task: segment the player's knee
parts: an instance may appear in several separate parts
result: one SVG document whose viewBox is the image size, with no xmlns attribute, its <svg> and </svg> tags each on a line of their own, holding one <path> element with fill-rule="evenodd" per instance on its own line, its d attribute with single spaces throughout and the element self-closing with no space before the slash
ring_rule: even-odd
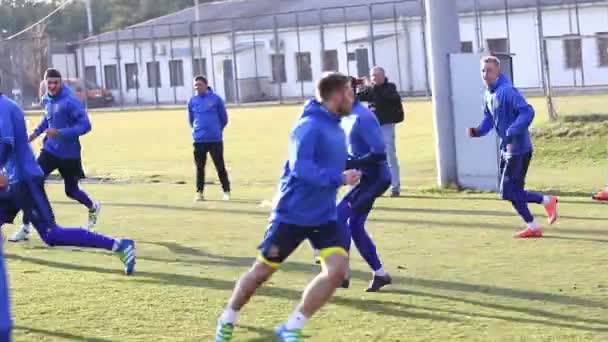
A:
<svg viewBox="0 0 608 342">
<path fill-rule="evenodd" d="M 52 247 L 56 245 L 57 238 L 55 229 L 50 228 L 48 229 L 41 229 L 39 234 L 41 239 L 42 239 L 45 244 Z"/>
<path fill-rule="evenodd" d="M 266 264 L 258 262 L 254 265 L 250 271 L 250 273 L 259 285 L 261 285 L 267 281 L 272 275 L 276 270 L 276 268 L 274 268 Z"/>
<path fill-rule="evenodd" d="M 507 188 L 503 188 L 502 190 L 501 188 L 500 197 L 501 199 L 507 201 L 511 201 L 514 199 L 513 192 L 511 189 Z"/>
<path fill-rule="evenodd" d="M 65 191 L 66 196 L 72 199 L 75 199 L 77 195 L 78 189 L 78 187 L 67 187 L 66 186 Z"/>
</svg>

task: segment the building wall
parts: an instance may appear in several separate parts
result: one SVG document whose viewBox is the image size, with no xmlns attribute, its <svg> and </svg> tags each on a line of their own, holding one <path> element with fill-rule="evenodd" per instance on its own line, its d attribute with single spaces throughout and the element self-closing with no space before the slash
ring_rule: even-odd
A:
<svg viewBox="0 0 608 342">
<path fill-rule="evenodd" d="M 322 73 L 322 61 L 320 32 L 318 27 L 300 28 L 299 40 L 301 52 L 311 52 L 313 81 L 299 81 L 297 77 L 296 56 L 298 49 L 298 33 L 294 30 L 279 30 L 279 39 L 282 43 L 280 52 L 285 55 L 286 82 L 279 84 L 272 81 L 271 55 L 276 52 L 270 42 L 275 39 L 272 31 L 256 32 L 255 40 L 265 44 L 254 49 L 242 51 L 237 54 L 238 83 L 244 98 L 249 99 L 257 93 L 277 97 L 280 89 L 283 97 L 314 96 L 314 82 Z M 426 93 L 428 81 L 426 75 L 422 23 L 420 18 L 402 18 L 397 24 L 398 31 L 395 36 L 395 23 L 391 21 L 374 24 L 374 36 L 393 34 L 376 42 L 376 64 L 384 66 L 390 79 L 403 92 Z M 510 51 L 513 55 L 514 82 L 517 86 L 527 88 L 539 88 L 541 84 L 541 65 L 535 11 L 515 11 L 509 14 L 510 34 Z M 162 103 L 185 102 L 192 93 L 191 82 L 193 71 L 189 38 L 177 38 L 172 41 L 173 51 L 167 39 L 155 41 L 157 53 L 155 57 L 160 64 L 161 86 L 158 90 L 158 101 Z M 560 39 L 547 41 L 552 84 L 556 86 L 582 86 L 583 72 L 585 85 L 608 85 L 608 68 L 598 66 L 597 39 L 589 38 L 582 41 L 583 57 L 582 68 L 568 69 L 565 64 L 564 41 Z M 120 68 L 122 83 L 121 88 L 125 103 L 153 103 L 156 99 L 154 88 L 148 87 L 146 63 L 153 61 L 152 40 L 120 43 L 119 52 L 121 59 Z M 370 68 L 373 60 L 371 44 L 364 39 L 369 36 L 369 23 L 352 23 L 347 26 L 348 41 L 360 38 L 360 42 L 345 44 L 344 25 L 326 26 L 323 31 L 325 50 L 337 50 L 339 71 L 353 75 L 357 74 L 357 61 L 347 62 L 347 55 L 359 49 L 367 49 Z M 224 71 L 224 60 L 232 61 L 231 34 L 219 34 L 212 37 L 203 36 L 193 39 L 196 57 L 202 54 L 207 63 L 207 76 L 212 87 L 222 96 L 226 95 Z M 498 13 L 484 13 L 481 17 L 481 32 L 478 45 L 475 28 L 475 18 L 470 15 L 462 15 L 460 21 L 461 41 L 471 41 L 475 51 L 487 49 L 487 39 L 507 38 L 505 14 Z M 544 9 L 544 32 L 546 36 L 560 36 L 577 31 L 576 16 L 572 8 Z M 608 31 L 608 5 L 596 5 L 580 8 L 580 34 L 590 35 Z M 85 48 L 85 66 L 96 66 L 98 83 L 103 84 L 103 66 L 116 63 L 116 44 L 101 44 L 101 68 L 98 47 L 93 44 Z M 177 55 L 173 58 L 183 60 L 183 72 L 184 84 L 173 89 L 169 82 L 169 63 L 172 51 Z M 137 97 L 134 89 L 126 90 L 125 63 L 139 63 L 139 91 Z M 235 39 L 236 43 L 253 42 L 253 34 L 238 33 Z M 54 56 L 53 60 L 60 64 L 62 56 Z M 120 90 L 115 90 L 116 99 L 120 98 Z M 221 50 L 229 50 L 225 54 L 217 55 Z"/>
</svg>

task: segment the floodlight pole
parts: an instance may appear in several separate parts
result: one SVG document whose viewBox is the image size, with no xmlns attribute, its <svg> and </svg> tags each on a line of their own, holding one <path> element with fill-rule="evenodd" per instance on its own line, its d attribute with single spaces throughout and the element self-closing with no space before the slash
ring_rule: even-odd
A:
<svg viewBox="0 0 608 342">
<path fill-rule="evenodd" d="M 451 99 L 451 83 L 449 54 L 460 52 L 459 20 L 457 6 L 455 1 L 435 0 L 424 0 L 425 7 L 428 37 L 428 56 L 430 67 L 430 72 L 436 144 L 436 159 L 438 175 L 437 174 L 438 185 L 442 187 L 457 183 L 457 169 L 455 139 L 454 114 Z M 461 131 L 465 134 L 464 126 Z"/>
<path fill-rule="evenodd" d="M 85 2 L 87 18 L 88 31 L 88 35 L 89 37 L 93 36 L 94 32 L 93 25 L 93 18 L 92 13 L 91 0 L 86 0 Z"/>
</svg>

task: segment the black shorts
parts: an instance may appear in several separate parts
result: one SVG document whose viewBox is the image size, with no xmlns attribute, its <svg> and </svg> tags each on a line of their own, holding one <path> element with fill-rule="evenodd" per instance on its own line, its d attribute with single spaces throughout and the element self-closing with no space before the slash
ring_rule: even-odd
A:
<svg viewBox="0 0 608 342">
<path fill-rule="evenodd" d="M 335 222 L 331 222 L 317 227 L 310 227 L 274 222 L 268 228 L 264 240 L 259 246 L 260 254 L 258 260 L 274 268 L 278 268 L 282 262 L 286 260 L 304 240 L 308 239 L 314 248 L 319 250 L 321 259 L 333 254 L 340 254 L 348 257 L 348 252 L 350 237 L 349 233 Z"/>
<path fill-rule="evenodd" d="M 24 216 L 28 222 L 32 222 L 39 226 L 49 227 L 55 225 L 55 219 L 53 211 L 44 188 L 44 179 L 42 177 L 30 180 L 25 180 L 10 185 L 9 191 L 3 191 L 0 194 L 0 224 L 12 223 L 19 211 L 23 211 Z"/>
<path fill-rule="evenodd" d="M 44 173 L 46 178 L 47 176 L 57 169 L 64 180 L 79 180 L 85 178 L 85 174 L 82 166 L 82 162 L 80 158 L 76 159 L 63 159 L 56 156 L 43 150 L 38 157 L 37 161 Z"/>
</svg>

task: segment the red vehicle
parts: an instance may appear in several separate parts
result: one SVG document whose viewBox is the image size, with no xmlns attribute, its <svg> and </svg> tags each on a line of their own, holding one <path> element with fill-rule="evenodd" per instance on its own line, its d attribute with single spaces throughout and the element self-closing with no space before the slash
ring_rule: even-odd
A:
<svg viewBox="0 0 608 342">
<path fill-rule="evenodd" d="M 98 107 L 109 106 L 114 103 L 114 97 L 111 91 L 100 87 L 100 86 L 95 83 L 90 81 L 86 81 L 86 100 L 89 107 Z M 69 78 L 64 80 L 64 84 L 68 85 L 74 92 L 79 99 L 84 103 L 85 101 L 85 84 L 82 79 Z"/>
</svg>

